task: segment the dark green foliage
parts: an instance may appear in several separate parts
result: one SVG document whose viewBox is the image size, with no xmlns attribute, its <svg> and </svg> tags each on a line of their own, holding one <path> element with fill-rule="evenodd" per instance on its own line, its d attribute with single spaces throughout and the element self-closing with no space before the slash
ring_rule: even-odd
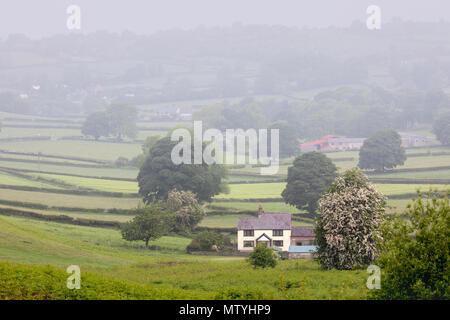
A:
<svg viewBox="0 0 450 320">
<path fill-rule="evenodd" d="M 259 244 L 250 255 L 248 258 L 248 262 L 255 268 L 260 267 L 264 269 L 264 268 L 269 267 L 273 268 L 275 267 L 277 263 L 277 259 L 274 250 L 271 248 L 269 248 L 262 244 Z"/>
<path fill-rule="evenodd" d="M 81 130 L 82 134 L 88 136 L 93 136 L 97 141 L 101 136 L 107 137 L 110 133 L 109 125 L 107 116 L 106 112 L 96 112 L 89 115 L 86 119 Z"/>
<path fill-rule="evenodd" d="M 226 246 L 231 247 L 230 239 L 222 234 L 214 231 L 204 231 L 197 234 L 190 244 L 186 248 L 188 252 L 195 251 L 210 251 L 214 250 L 212 246 L 217 246 L 217 250 L 222 250 Z"/>
<path fill-rule="evenodd" d="M 387 222 L 384 231 L 384 239 L 382 255 L 377 263 L 381 269 L 381 289 L 372 291 L 372 298 L 392 300 L 397 299 L 450 299 L 450 215 L 449 190 L 439 196 L 430 192 L 427 199 L 420 194 L 408 207 L 404 213 Z"/>
<path fill-rule="evenodd" d="M 302 154 L 295 159 L 292 167 L 289 167 L 288 172 L 287 184 L 281 195 L 286 203 L 295 206 L 299 209 L 307 209 L 310 216 L 314 216 L 317 206 L 317 202 L 322 194 L 337 176 L 337 168 L 327 156 L 321 153 L 315 151 Z"/>
<path fill-rule="evenodd" d="M 172 141 L 168 136 L 157 141 L 151 149 L 145 161 L 140 169 L 138 177 L 139 187 L 139 194 L 143 197 L 144 201 L 148 203 L 155 199 L 167 199 L 169 191 L 175 189 L 179 190 L 192 191 L 197 197 L 199 201 L 210 201 L 213 196 L 220 193 L 224 190 L 223 180 L 226 176 L 226 169 L 221 165 L 207 165 L 206 163 L 198 164 L 183 164 L 177 165 L 172 162 L 171 155 L 172 150 L 178 142 Z M 192 157 L 194 156 L 194 152 L 192 152 Z"/>
<path fill-rule="evenodd" d="M 136 107 L 123 104 L 112 104 L 104 111 L 96 112 L 89 115 L 84 123 L 81 131 L 83 135 L 92 136 L 97 140 L 102 136 L 107 137 L 111 135 L 116 136 L 120 141 L 124 135 L 130 138 L 135 138 L 138 130 L 136 125 L 137 117 L 137 111 Z"/>
<path fill-rule="evenodd" d="M 433 132 L 436 136 L 437 139 L 444 145 L 450 145 L 450 112 L 446 112 L 438 116 L 433 125 Z"/>
<path fill-rule="evenodd" d="M 5 262 L 0 262 L 0 300 L 124 300 L 135 299 L 139 300 L 166 299 L 207 299 L 209 296 L 200 292 L 196 292 L 175 288 L 157 288 L 154 286 L 146 286 L 120 279 L 104 276 L 94 273 L 85 271 L 81 267 L 81 288 L 71 290 L 67 288 L 67 279 L 70 275 L 65 270 L 51 266 L 44 266 L 13 264 Z"/>
<path fill-rule="evenodd" d="M 274 122 L 270 125 L 269 129 L 279 129 L 279 149 L 280 147 L 279 153 L 280 157 L 288 157 L 293 156 L 299 153 L 299 149 L 298 134 L 299 134 L 297 126 L 285 120 L 279 120 Z M 269 149 L 269 155 L 271 152 Z"/>
<path fill-rule="evenodd" d="M 362 169 L 374 169 L 377 171 L 383 171 L 386 169 L 390 169 L 394 168 L 398 165 L 403 165 L 406 160 L 406 156 L 404 148 L 401 145 L 402 141 L 400 135 L 394 130 L 389 129 L 377 132 L 369 138 L 365 140 L 363 145 L 360 150 L 359 155 L 359 162 L 358 166 Z"/>
<path fill-rule="evenodd" d="M 167 235 L 172 230 L 175 223 L 175 216 L 172 214 L 164 211 L 165 207 L 163 203 L 155 202 L 148 206 L 136 209 L 136 216 L 130 221 L 122 224 L 121 229 L 122 236 L 125 240 L 132 241 L 140 240 L 145 241 L 146 248 L 148 248 L 148 241 L 157 239 L 162 236 Z"/>
<path fill-rule="evenodd" d="M 130 138 L 135 138 L 137 134 L 138 130 L 136 125 L 137 117 L 137 111 L 136 107 L 123 104 L 114 103 L 107 107 L 106 113 L 108 121 L 109 127 L 109 133 L 114 136 L 121 140 L 122 136 L 126 136 Z"/>
</svg>

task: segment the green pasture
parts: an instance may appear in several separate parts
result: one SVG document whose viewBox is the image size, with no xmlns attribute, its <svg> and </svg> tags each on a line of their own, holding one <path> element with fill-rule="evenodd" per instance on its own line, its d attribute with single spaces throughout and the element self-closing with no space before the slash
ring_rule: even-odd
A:
<svg viewBox="0 0 450 320">
<path fill-rule="evenodd" d="M 45 140 L 43 141 L 4 142 L 0 142 L 0 148 L 8 151 L 41 153 L 55 155 L 79 157 L 90 159 L 105 160 L 113 161 L 121 156 L 129 158 L 133 158 L 142 152 L 141 144 L 135 143 L 118 143 L 99 141 L 84 141 L 62 140 Z"/>
<path fill-rule="evenodd" d="M 28 179 L 11 175 L 7 173 L 0 171 L 0 184 L 2 185 L 23 186 L 28 186 L 35 187 L 46 188 L 61 189 L 53 184 L 49 184 L 38 181 Z M 4 190 L 0 189 L 0 198 L 3 191 Z"/>
<path fill-rule="evenodd" d="M 72 176 L 59 175 L 49 174 L 38 174 L 38 176 L 48 179 L 54 179 L 70 184 L 76 185 L 80 187 L 93 189 L 103 191 L 113 192 L 132 193 L 137 193 L 139 189 L 137 182 L 115 180 L 99 179 L 78 177 Z"/>
<path fill-rule="evenodd" d="M 254 184 L 229 184 L 230 193 L 226 194 L 219 194 L 213 199 L 242 199 L 275 198 L 281 198 L 281 194 L 287 183 L 256 183 Z M 421 184 L 375 184 L 376 188 L 385 195 L 395 195 L 415 193 L 419 189 L 426 192 L 430 187 L 442 190 L 446 188 L 446 185 L 440 184 L 427 185 Z"/>
<path fill-rule="evenodd" d="M 99 208 L 108 209 L 112 208 L 123 209 L 128 209 L 135 208 L 141 200 L 138 198 L 129 198 L 109 197 L 74 195 L 41 192 L 14 190 L 4 189 L 0 189 L 0 199 L 11 201 L 19 201 L 33 203 L 37 203 L 55 207 L 69 207 L 93 209 Z"/>
<path fill-rule="evenodd" d="M 215 208 L 218 207 L 226 209 L 233 209 L 243 211 L 251 210 L 252 211 L 257 212 L 259 203 L 255 202 L 213 202 L 210 204 L 215 207 L 213 208 L 208 209 L 213 211 L 220 210 Z M 288 205 L 283 202 L 263 202 L 261 204 L 265 212 L 277 212 L 298 213 L 302 212 L 295 207 Z"/>
<path fill-rule="evenodd" d="M 81 130 L 77 129 L 52 128 L 48 127 L 49 128 L 25 128 L 7 127 L 3 127 L 0 133 L 0 139 L 5 138 L 30 137 L 48 136 L 56 138 L 71 136 L 78 136 L 82 135 Z M 9 124 L 12 122 L 5 122 L 5 124 Z M 60 126 L 64 126 L 64 124 L 59 124 Z M 32 124 L 31 122 L 26 124 Z"/>
<path fill-rule="evenodd" d="M 323 271 L 313 260 L 281 261 L 276 268 L 265 270 L 252 268 L 245 260 L 238 258 L 223 258 L 211 256 L 192 256 L 183 252 L 190 239 L 180 237 L 164 237 L 150 244 L 157 247 L 161 250 L 144 250 L 143 244 L 124 241 L 117 230 L 75 226 L 55 223 L 7 217 L 0 217 L 0 261 L 41 265 L 52 265 L 63 270 L 69 265 L 75 264 L 80 266 L 82 274 L 86 274 L 88 284 L 93 275 L 123 283 L 139 284 L 147 288 L 157 289 L 162 297 L 174 298 L 173 290 L 177 290 L 179 297 L 190 293 L 192 298 L 200 297 L 206 299 L 228 299 L 234 296 L 250 299 L 364 299 L 367 293 L 365 285 L 367 275 L 365 270 L 347 271 Z M 44 272 L 35 274 L 39 271 L 34 270 L 35 276 L 21 286 L 22 290 L 41 290 L 34 282 L 43 279 Z M 8 290 L 9 286 L 3 285 L 0 290 Z M 97 288 L 93 283 L 86 288 Z M 54 279 L 60 279 L 55 271 Z M 10 281 L 14 281 L 16 277 L 10 276 Z M 103 290 L 97 289 L 99 297 Z M 20 274 L 24 273 L 25 265 L 21 270 Z M 6 280 L 1 277 L 0 282 Z"/>
<path fill-rule="evenodd" d="M 121 168 L 103 167 L 95 168 L 89 167 L 85 167 L 67 166 L 62 163 L 60 164 L 45 164 L 37 162 L 27 163 L 11 161 L 0 161 L 0 166 L 3 167 L 19 170 L 31 170 L 39 172 L 48 172 L 56 174 L 81 175 L 86 176 L 104 177 L 121 178 L 132 179 L 136 179 L 138 172 L 138 168 Z"/>
</svg>

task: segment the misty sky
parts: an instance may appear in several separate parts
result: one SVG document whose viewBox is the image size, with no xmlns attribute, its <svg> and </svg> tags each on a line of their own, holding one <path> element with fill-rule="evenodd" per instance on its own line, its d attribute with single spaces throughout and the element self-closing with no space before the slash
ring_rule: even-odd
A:
<svg viewBox="0 0 450 320">
<path fill-rule="evenodd" d="M 450 0 L 444 0 L 69 0 L 0 0 L 0 37 L 4 38 L 10 33 L 23 33 L 33 38 L 69 32 L 66 27 L 67 14 L 65 9 L 72 4 L 80 5 L 82 12 L 82 33 L 88 33 L 100 30 L 116 32 L 128 30 L 141 34 L 149 34 L 159 30 L 175 28 L 193 28 L 200 25 L 209 26 L 228 26 L 236 22 L 247 24 L 265 24 L 304 27 L 349 26 L 354 20 L 365 21 L 367 17 L 366 10 L 367 6 L 373 4 L 381 7 L 383 21 L 388 21 L 397 16 L 403 20 L 426 21 L 450 20 Z"/>
</svg>

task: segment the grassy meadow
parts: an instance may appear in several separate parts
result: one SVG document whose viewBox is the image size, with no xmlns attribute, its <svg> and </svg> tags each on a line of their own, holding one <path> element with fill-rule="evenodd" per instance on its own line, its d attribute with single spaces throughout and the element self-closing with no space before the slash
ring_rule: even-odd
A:
<svg viewBox="0 0 450 320">
<path fill-rule="evenodd" d="M 281 261 L 273 270 L 252 269 L 243 257 L 187 255 L 186 248 L 192 238 L 172 235 L 150 242 L 151 250 L 145 250 L 143 242 L 130 242 L 123 240 L 119 231 L 113 228 L 74 225 L 43 220 L 47 216 L 64 215 L 76 219 L 118 222 L 128 221 L 134 217 L 126 212 L 139 205 L 137 177 L 138 169 L 131 167 L 114 167 L 113 162 L 119 157 L 133 158 L 141 152 L 141 141 L 129 141 L 125 143 L 60 139 L 81 135 L 80 129 L 70 128 L 64 129 L 48 126 L 36 120 L 43 128 L 27 128 L 5 127 L 0 133 L 0 299 L 253 299 L 364 299 L 367 295 L 365 271 L 323 271 L 313 260 Z M 294 214 L 293 225 L 311 225 L 312 221 L 302 217 L 305 212 L 282 202 L 281 193 L 285 186 L 287 170 L 293 158 L 282 160 L 279 174 L 274 177 L 259 176 L 260 167 L 229 168 L 229 193 L 216 195 L 212 202 L 205 204 L 207 215 L 199 224 L 204 230 L 236 229 L 238 219 L 255 213 L 260 202 L 266 212 L 288 212 Z M 441 167 L 450 166 L 450 148 L 431 146 L 426 148 L 408 149 L 409 159 L 398 170 L 370 176 L 375 179 L 397 179 L 391 183 L 376 183 L 376 189 L 388 196 L 389 213 L 402 211 L 416 190 L 426 191 L 430 188 L 441 190 L 448 187 L 445 181 L 450 181 L 450 169 Z M 65 288 L 66 268 L 70 265 L 80 265 L 82 272 L 83 288 L 76 293 Z M 326 153 L 341 170 L 357 166 L 358 152 L 351 151 Z M 137 126 L 152 128 L 156 130 L 141 130 L 137 139 L 142 140 L 150 135 L 166 133 L 176 122 L 142 123 Z M 41 215 L 40 219 L 6 215 L 11 209 Z M 51 136 L 52 140 L 10 141 L 1 139 L 34 137 Z M 3 121 L 4 124 L 30 124 L 31 118 L 25 115 L 22 121 Z M 70 126 L 80 126 L 79 120 L 71 121 Z M 416 183 L 414 179 L 427 180 Z M 25 154 L 12 154 L 8 152 L 19 152 Z M 235 238 L 234 231 L 229 237 Z"/>
</svg>

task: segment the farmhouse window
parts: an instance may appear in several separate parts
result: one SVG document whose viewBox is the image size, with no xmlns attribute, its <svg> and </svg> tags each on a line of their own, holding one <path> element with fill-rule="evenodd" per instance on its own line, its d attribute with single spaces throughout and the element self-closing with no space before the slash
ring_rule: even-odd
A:
<svg viewBox="0 0 450 320">
<path fill-rule="evenodd" d="M 244 241 L 244 247 L 254 247 L 254 242 L 252 241 Z"/>
<path fill-rule="evenodd" d="M 283 236 L 283 232 L 282 228 L 281 230 L 276 229 L 278 230 L 273 230 L 273 236 Z"/>
<path fill-rule="evenodd" d="M 244 236 L 254 236 L 254 230 L 244 230 Z"/>
<path fill-rule="evenodd" d="M 274 246 L 281 247 L 283 246 L 283 241 L 281 240 L 274 240 L 273 243 Z"/>
</svg>

